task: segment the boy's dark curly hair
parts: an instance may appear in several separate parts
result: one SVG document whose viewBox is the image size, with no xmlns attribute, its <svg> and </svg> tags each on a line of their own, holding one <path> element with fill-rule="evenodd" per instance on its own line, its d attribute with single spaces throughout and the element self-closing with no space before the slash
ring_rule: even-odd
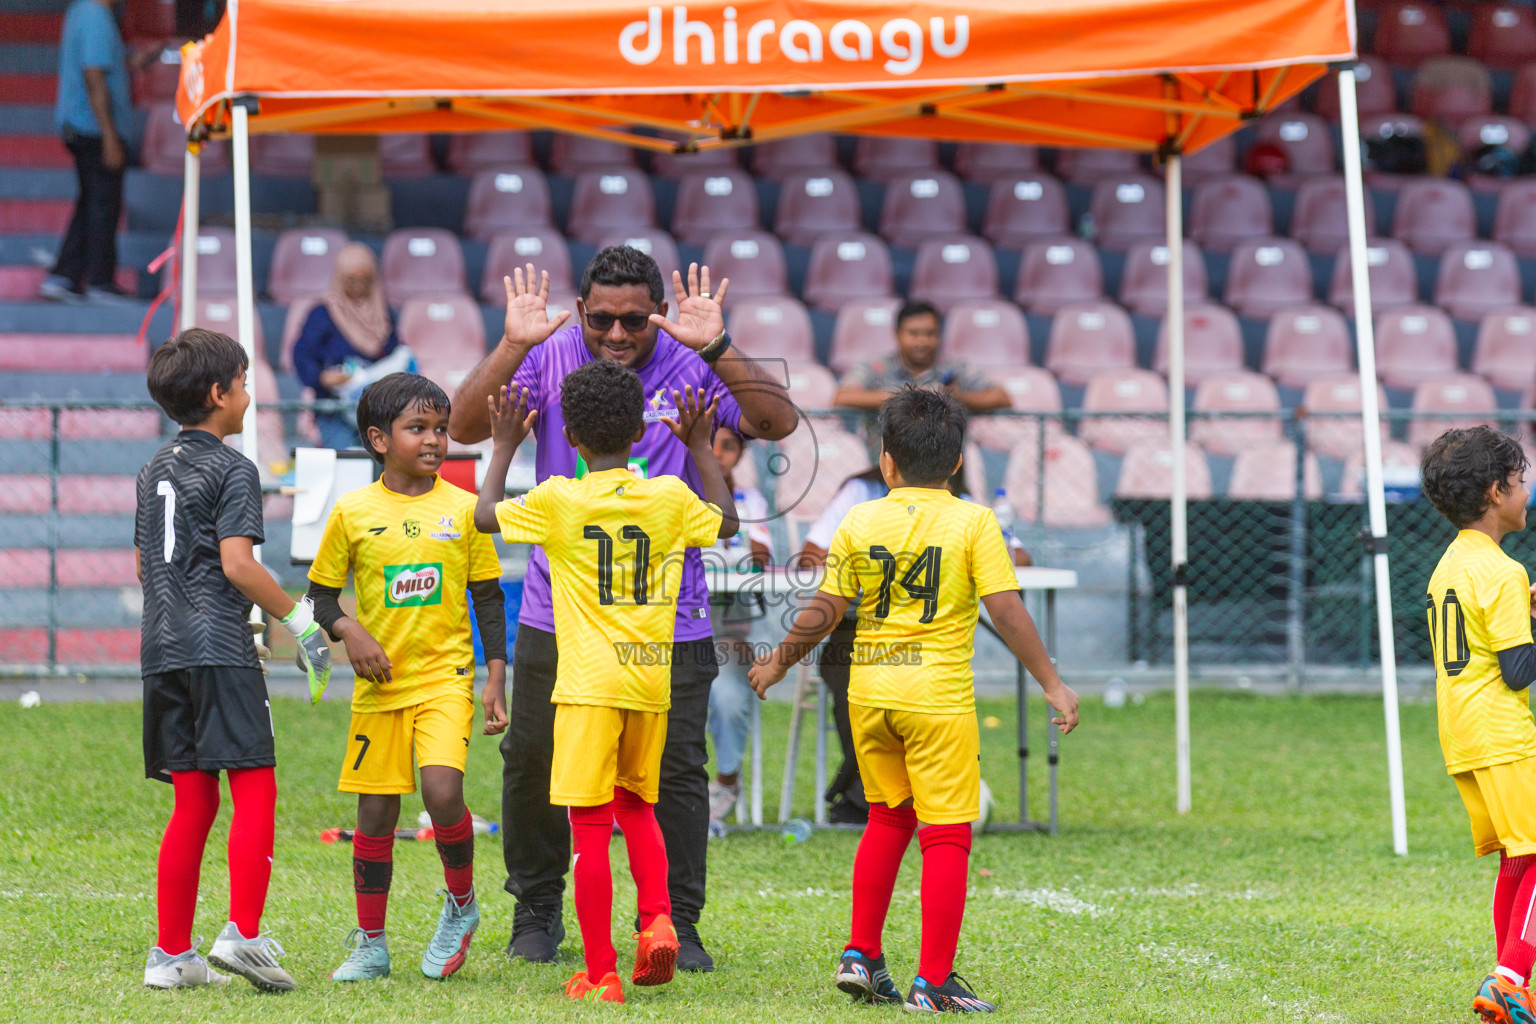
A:
<svg viewBox="0 0 1536 1024">
<path fill-rule="evenodd" d="M 566 426 L 576 439 L 595 455 L 612 455 L 628 451 L 644 421 L 644 390 L 638 374 L 611 360 L 597 359 L 586 363 L 566 375 L 561 384 L 561 407 Z"/>
<path fill-rule="evenodd" d="M 914 485 L 941 485 L 950 478 L 962 453 L 966 430 L 966 416 L 963 406 L 951 394 L 908 384 L 888 398 L 880 408 L 878 419 L 883 448 L 890 453 L 905 482 Z"/>
<path fill-rule="evenodd" d="M 1507 490 L 1509 474 L 1525 470 L 1529 463 L 1520 444 L 1512 437 L 1483 425 L 1471 428 L 1446 430 L 1427 447 L 1421 459 L 1422 491 L 1437 510 L 1460 530 L 1482 517 L 1490 507 L 1488 489 L 1496 485 L 1500 492 Z"/>
</svg>

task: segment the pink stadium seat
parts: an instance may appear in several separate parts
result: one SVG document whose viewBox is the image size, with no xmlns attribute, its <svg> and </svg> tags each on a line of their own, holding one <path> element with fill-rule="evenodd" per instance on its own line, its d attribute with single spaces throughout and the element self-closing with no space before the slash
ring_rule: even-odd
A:
<svg viewBox="0 0 1536 1024">
<path fill-rule="evenodd" d="M 1243 316 L 1264 317 L 1281 308 L 1306 304 L 1312 300 L 1313 284 L 1310 263 L 1300 245 L 1291 239 L 1272 237 L 1248 241 L 1238 245 L 1231 257 L 1226 285 L 1226 303 Z"/>
<path fill-rule="evenodd" d="M 1517 179 L 1506 186 L 1500 193 L 1492 233 L 1494 239 L 1506 245 L 1518 256 L 1528 258 L 1536 257 L 1536 180 Z"/>
<path fill-rule="evenodd" d="M 1173 475 L 1173 450 L 1168 439 L 1164 438 L 1139 442 L 1127 450 L 1121 465 L 1115 491 L 1116 498 L 1167 500 L 1172 497 Z M 1186 496 L 1191 500 L 1205 500 L 1212 496 L 1211 472 L 1205 454 L 1198 445 L 1186 442 L 1184 459 Z"/>
<path fill-rule="evenodd" d="M 552 139 L 549 156 L 550 171 L 573 178 L 588 172 L 635 166 L 635 154 L 632 148 L 614 141 L 560 133 L 556 133 Z"/>
<path fill-rule="evenodd" d="M 915 248 L 926 238 L 963 234 L 966 230 L 965 200 L 962 188 L 957 178 L 947 172 L 935 170 L 912 175 L 898 176 L 887 183 L 878 232 L 895 246 L 903 248 Z"/>
<path fill-rule="evenodd" d="M 836 380 L 831 371 L 819 363 L 802 361 L 785 364 L 786 382 L 791 399 L 797 406 L 809 412 L 826 411 L 832 408 L 837 385 Z"/>
<path fill-rule="evenodd" d="M 337 252 L 349 241 L 344 232 L 327 228 L 287 229 L 278 238 L 274 248 L 268 277 L 267 292 L 278 303 L 289 304 L 303 297 L 321 294 L 330 286 Z"/>
<path fill-rule="evenodd" d="M 1417 278 L 1413 257 L 1403 243 L 1395 239 L 1369 237 L 1366 251 L 1372 308 L 1377 311 L 1399 305 L 1417 302 Z M 1352 266 L 1347 242 L 1341 246 L 1336 257 L 1329 290 L 1329 302 L 1352 316 L 1354 308 Z"/>
<path fill-rule="evenodd" d="M 60 549 L 56 555 L 56 576 L 59 586 L 68 588 L 139 587 L 139 581 L 136 574 L 134 549 L 129 548 L 113 550 L 89 549 Z"/>
<path fill-rule="evenodd" d="M 1336 157 L 1331 132 L 1325 121 L 1320 116 L 1304 113 L 1276 113 L 1262 119 L 1258 127 L 1257 142 L 1275 144 L 1286 152 L 1290 162 L 1287 178 L 1298 179 L 1320 175 L 1333 175 L 1336 170 Z"/>
<path fill-rule="evenodd" d="M 1275 417 L 1239 416 L 1191 418 L 1188 435 L 1215 455 L 1233 455 L 1250 446 L 1264 444 L 1282 439 L 1282 429 L 1280 419 L 1281 403 L 1275 384 L 1264 375 L 1244 370 L 1236 370 L 1204 377 L 1197 387 L 1192 406 L 1194 412 L 1212 414 L 1222 412 L 1258 413 L 1273 412 Z"/>
<path fill-rule="evenodd" d="M 1110 417 L 1087 416 L 1081 421 L 1078 433 L 1080 438 L 1094 448 L 1114 454 L 1122 454 L 1133 444 L 1156 437 L 1158 433 L 1167 434 L 1166 419 L 1122 415 L 1128 413 L 1153 413 L 1166 415 L 1169 405 L 1167 387 L 1161 376 L 1151 370 L 1123 369 L 1102 371 L 1090 378 L 1085 389 L 1082 407 L 1084 413 L 1115 413 L 1121 415 Z"/>
<path fill-rule="evenodd" d="M 672 221 L 672 234 L 682 243 L 704 245 L 716 233 L 756 230 L 759 226 L 759 212 L 757 191 L 751 176 L 740 170 L 722 170 L 714 172 L 690 174 L 679 183 Z"/>
<path fill-rule="evenodd" d="M 565 238 L 552 226 L 540 226 L 499 232 L 491 239 L 478 293 L 482 302 L 492 306 L 504 306 L 506 302 L 504 278 L 512 276 L 515 269 L 525 269 L 528 264 L 534 265 L 536 275 L 547 271 L 551 295 L 573 293 L 576 287 L 569 251 Z"/>
<path fill-rule="evenodd" d="M 465 234 L 479 241 L 488 241 L 499 232 L 553 226 L 552 206 L 544 174 L 531 165 L 505 166 L 480 171 L 475 174 L 470 187 L 464 220 Z"/>
<path fill-rule="evenodd" d="M 678 182 L 692 174 L 707 174 L 712 175 L 741 170 L 737 152 L 732 149 L 715 147 L 691 153 L 678 153 L 658 152 L 651 155 L 652 172 L 658 176 Z"/>
<path fill-rule="evenodd" d="M 1310 252 L 1322 255 L 1332 255 L 1348 244 L 1348 229 L 1344 179 L 1337 175 L 1314 176 L 1302 181 L 1297 189 L 1291 223 L 1291 234 Z M 1374 234 L 1376 229 L 1375 207 L 1367 192 L 1364 208 L 1367 235 Z"/>
<path fill-rule="evenodd" d="M 0 370 L 77 373 L 88 367 L 91 372 L 124 372 L 143 373 L 148 360 L 148 349 L 143 339 L 131 334 L 116 335 L 3 333 L 0 337 Z"/>
<path fill-rule="evenodd" d="M 381 263 L 385 292 L 391 304 L 399 305 L 414 295 L 466 292 L 464 256 L 458 238 L 452 233 L 441 229 L 421 228 L 417 229 L 399 229 L 391 233 L 385 241 Z"/>
<path fill-rule="evenodd" d="M 132 475 L 61 475 L 58 479 L 58 506 L 62 514 L 132 514 L 136 508 L 136 477 Z"/>
<path fill-rule="evenodd" d="M 1395 65 L 1416 66 L 1426 58 L 1447 53 L 1450 48 L 1450 36 L 1440 6 L 1413 0 L 1409 2 L 1384 5 L 1380 13 L 1374 41 L 1374 50 L 1384 60 Z"/>
<path fill-rule="evenodd" d="M 1497 401 L 1492 386 L 1483 378 L 1469 374 L 1453 374 L 1420 383 L 1415 389 L 1411 406 L 1415 414 L 1462 414 L 1445 418 L 1417 416 L 1409 423 L 1408 443 L 1421 448 L 1448 429 L 1482 425 L 1497 426 L 1497 407 Z"/>
<path fill-rule="evenodd" d="M 835 324 L 828 362 L 833 371 L 840 375 L 845 374 L 858 364 L 869 359 L 891 357 L 895 351 L 895 315 L 902 302 L 897 298 L 851 299 L 839 310 Z"/>
<path fill-rule="evenodd" d="M 1071 435 L 1058 434 L 1047 437 L 1043 458 L 1044 474 L 1041 478 L 1041 453 L 1034 449 L 1022 447 L 1015 450 L 1007 465 L 1004 480 L 1009 499 L 1020 521 L 1052 527 L 1082 528 L 1108 525 L 1112 521 L 1109 512 L 1099 503 L 1097 470 L 1093 455 L 1087 445 Z"/>
<path fill-rule="evenodd" d="M 869 468 L 871 464 L 869 452 L 863 441 L 832 422 L 822 420 L 812 423 L 802 420 L 794 432 L 776 444 L 783 471 L 776 481 L 776 508 L 779 513 L 802 522 L 816 518 L 831 501 L 847 477 Z"/>
<path fill-rule="evenodd" d="M 1486 378 L 1497 388 L 1523 392 L 1536 383 L 1536 309 L 1523 306 L 1491 311 L 1482 317 L 1471 361 L 1472 372 Z"/>
<path fill-rule="evenodd" d="M 1136 244 L 1128 251 L 1121 279 L 1119 300 L 1136 314 L 1146 316 L 1161 316 L 1168 306 L 1168 274 L 1169 248 L 1163 243 L 1145 241 Z M 1203 253 L 1193 241 L 1186 239 L 1183 246 L 1183 283 L 1186 306 L 1204 303 L 1208 298 L 1208 280 Z"/>
<path fill-rule="evenodd" d="M 860 136 L 856 143 L 852 167 L 855 173 L 862 178 L 887 182 L 913 176 L 922 176 L 938 169 L 937 143 L 931 139 L 896 137 Z"/>
<path fill-rule="evenodd" d="M 1047 348 L 1046 366 L 1065 383 L 1085 385 L 1092 375 L 1103 370 L 1135 368 L 1135 345 L 1134 332 L 1128 314 L 1120 307 L 1108 302 L 1089 302 L 1070 305 L 1059 311 L 1054 318 Z"/>
<path fill-rule="evenodd" d="M 1487 69 L 1474 60 L 1459 56 L 1437 56 L 1424 60 L 1415 77 L 1410 94 L 1409 111 L 1427 121 L 1437 121 L 1453 129 L 1469 118 L 1492 113 L 1492 87 Z"/>
<path fill-rule="evenodd" d="M 52 507 L 52 485 L 48 474 L 8 474 L 0 474 L 0 513 L 19 514 L 34 514 L 48 512 Z"/>
<path fill-rule="evenodd" d="M 991 185 L 987 207 L 983 220 L 982 234 L 999 247 L 1010 250 L 1020 250 L 1034 240 L 1066 234 L 1069 230 L 1069 208 L 1065 189 L 1059 180 L 1043 172 L 1030 172 L 998 180 Z"/>
<path fill-rule="evenodd" d="M 1427 379 L 1456 374 L 1457 368 L 1456 338 L 1451 320 L 1444 311 L 1434 306 L 1410 305 L 1395 307 L 1379 314 L 1375 321 L 1375 344 L 1379 379 L 1389 387 L 1410 388 Z"/>
<path fill-rule="evenodd" d="M 1090 207 L 1095 227 L 1097 245 L 1110 251 L 1123 251 L 1140 241 L 1166 238 L 1165 202 L 1163 184 L 1152 175 L 1138 174 L 1102 178 L 1094 187 Z"/>
<path fill-rule="evenodd" d="M 235 294 L 217 295 L 199 291 L 195 320 L 197 326 L 222 333 L 238 341 L 242 341 L 238 326 L 237 298 Z M 257 316 L 253 321 L 254 333 L 252 348 L 263 359 L 265 350 L 265 342 L 261 318 Z"/>
<path fill-rule="evenodd" d="M 1198 384 L 1209 376 L 1241 369 L 1243 364 L 1243 345 L 1239 322 L 1230 309 L 1213 303 L 1185 306 L 1185 374 L 1187 383 Z M 1168 320 L 1165 313 L 1159 328 L 1154 368 L 1165 375 L 1169 372 Z"/>
<path fill-rule="evenodd" d="M 250 167 L 252 175 L 310 179 L 315 157 L 315 136 L 307 134 L 271 134 L 261 133 L 249 137 Z"/>
<path fill-rule="evenodd" d="M 673 296 L 673 273 L 686 271 L 686 267 L 682 266 L 675 242 L 670 234 L 658 228 L 651 227 L 607 232 L 598 239 L 596 245 L 599 250 L 616 245 L 627 245 L 651 256 L 658 265 L 662 275 L 664 296 Z"/>
<path fill-rule="evenodd" d="M 793 175 L 813 175 L 818 172 L 837 168 L 836 140 L 830 135 L 818 134 L 792 137 L 759 144 L 751 148 L 752 164 L 755 174 L 781 183 Z"/>
<path fill-rule="evenodd" d="M 1434 294 L 1434 303 L 1444 307 L 1457 319 L 1476 320 L 1489 310 L 1519 304 L 1521 295 L 1520 274 L 1514 254 L 1505 246 L 1497 242 L 1475 241 L 1450 245 L 1441 257 Z"/>
<path fill-rule="evenodd" d="M 1301 387 L 1316 378 L 1349 371 L 1353 366 L 1353 347 L 1345 320 L 1337 309 L 1318 304 L 1284 309 L 1276 312 L 1270 318 L 1265 344 L 1263 371 L 1282 385 Z"/>
<path fill-rule="evenodd" d="M 1236 169 L 1236 141 L 1234 136 L 1228 135 L 1213 142 L 1194 153 L 1183 156 L 1182 179 L 1185 187 L 1194 187 L 1207 181 L 1233 174 Z"/>
<path fill-rule="evenodd" d="M 52 437 L 52 418 L 49 410 L 42 408 L 10 408 L 0 407 L 0 440 L 45 440 Z"/>
<path fill-rule="evenodd" d="M 1420 464 L 1420 452 L 1411 445 L 1395 440 L 1387 440 L 1382 443 L 1383 476 L 1389 484 L 1393 478 L 1417 477 Z M 1338 493 L 1345 498 L 1360 498 L 1365 492 L 1364 450 L 1357 447 L 1345 460 Z"/>
<path fill-rule="evenodd" d="M 649 179 L 636 169 L 624 167 L 616 167 L 601 171 L 585 171 L 576 178 L 566 234 L 580 241 L 592 242 L 606 234 L 623 231 L 632 232 L 655 226 L 655 203 Z"/>
<path fill-rule="evenodd" d="M 62 440 L 129 439 L 155 439 L 161 435 L 161 426 L 166 420 L 162 413 L 152 409 L 92 408 L 61 409 L 59 417 L 59 435 Z"/>
<path fill-rule="evenodd" d="M 1231 252 L 1246 240 L 1273 234 L 1273 214 L 1268 190 L 1258 180 L 1245 176 L 1234 175 L 1205 182 L 1196 189 L 1190 221 L 1190 236 L 1204 249 L 1219 252 Z"/>
<path fill-rule="evenodd" d="M 168 103 L 155 106 L 148 112 L 140 146 L 141 162 L 146 170 L 154 174 L 183 177 L 186 148 L 186 131 L 176 119 L 174 106 Z M 229 174 L 231 169 L 229 142 L 217 140 L 202 145 L 200 157 L 200 174 L 205 177 Z"/>
<path fill-rule="evenodd" d="M 956 235 L 948 237 L 930 238 L 922 242 L 917 251 L 909 292 L 910 299 L 928 301 L 945 313 L 960 300 L 994 298 L 998 293 L 998 271 L 993 250 L 983 239 L 975 236 Z"/>
<path fill-rule="evenodd" d="M 385 178 L 412 178 L 430 176 L 438 171 L 431 154 L 429 136 L 423 133 L 384 133 L 379 136 L 379 156 L 381 172 Z"/>
<path fill-rule="evenodd" d="M 1472 29 L 1467 44 L 1467 55 L 1491 67 L 1503 69 L 1513 69 L 1527 61 L 1536 59 L 1536 19 L 1529 7 L 1510 3 L 1486 3 L 1474 5 Z"/>
<path fill-rule="evenodd" d="M 1292 501 L 1296 495 L 1296 445 L 1290 441 L 1278 441 L 1263 445 L 1248 447 L 1236 454 L 1226 495 L 1231 500 L 1275 501 Z M 1303 465 L 1303 494 L 1306 499 L 1320 499 L 1322 495 L 1321 473 L 1315 455 L 1307 451 Z"/>
<path fill-rule="evenodd" d="M 1025 249 L 1014 288 L 1014 298 L 1023 308 L 1035 313 L 1051 315 L 1068 303 L 1096 300 L 1103 297 L 1103 276 L 1098 253 L 1092 243 L 1069 235 L 1030 242 Z"/>
<path fill-rule="evenodd" d="M 514 166 L 533 166 L 535 162 L 530 133 L 521 131 L 457 133 L 451 136 L 447 153 L 447 166 L 459 175 L 473 175 L 485 170 Z"/>
<path fill-rule="evenodd" d="M 5 570 L 0 573 L 0 590 L 26 588 L 44 589 L 50 586 L 51 562 L 50 552 L 44 548 L 28 549 L 10 548 L 4 550 Z M 0 638 L 0 655 L 9 655 L 9 650 L 4 640 Z M 0 486 L 6 482 L 6 476 L 0 476 Z M 3 499 L 0 499 L 0 511 L 4 510 Z"/>
<path fill-rule="evenodd" d="M 410 347 L 420 361 L 443 362 L 468 362 L 471 367 L 482 358 L 486 351 L 486 335 L 484 321 L 475 300 L 463 294 L 445 293 L 437 295 L 415 295 L 401 304 L 397 329 L 402 343 Z"/>
<path fill-rule="evenodd" d="M 1361 117 L 1391 112 L 1397 107 L 1396 91 L 1388 64 L 1377 55 L 1362 55 L 1355 67 L 1358 111 Z M 1315 102 L 1315 111 L 1330 122 L 1339 122 L 1340 116 L 1337 76 L 1328 73 L 1320 81 Z"/>
<path fill-rule="evenodd" d="M 884 241 L 875 235 L 855 233 L 851 234 L 829 234 L 818 237 L 812 247 L 803 292 L 805 301 L 813 307 L 836 313 L 848 300 L 888 296 L 894 293 L 894 280 L 890 255 Z"/>
<path fill-rule="evenodd" d="M 729 295 L 735 297 L 788 294 L 789 288 L 783 249 L 778 237 L 759 229 L 739 232 L 724 232 L 713 237 L 704 249 L 704 265 L 710 267 L 713 281 L 730 279 Z"/>
<path fill-rule="evenodd" d="M 775 214 L 775 232 L 789 244 L 809 246 L 822 234 L 847 234 L 861 231 L 861 206 L 857 186 L 849 175 L 836 168 L 807 173 L 794 173 L 783 179 Z"/>
<path fill-rule="evenodd" d="M 319 295 L 298 298 L 289 305 L 285 315 L 283 333 L 280 341 L 279 368 L 284 373 L 291 374 L 295 372 L 292 355 L 297 340 L 309 315 L 320 300 Z"/>
<path fill-rule="evenodd" d="M 1357 373 L 1348 373 L 1319 378 L 1309 382 L 1304 391 L 1302 405 L 1308 414 L 1303 426 L 1309 449 L 1329 458 L 1343 459 L 1361 448 L 1363 442 L 1361 381 Z M 1377 383 L 1378 409 L 1387 409 L 1387 395 L 1384 387 Z M 1380 425 L 1380 437 L 1386 441 L 1388 424 L 1383 420 Z"/>
<path fill-rule="evenodd" d="M 1531 129 L 1524 123 L 1516 118 L 1499 115 L 1483 115 L 1469 118 L 1461 124 L 1458 134 L 1458 142 L 1466 156 L 1471 157 L 1480 146 L 1506 146 L 1516 154 L 1524 153 L 1531 143 Z M 1475 190 L 1496 192 L 1513 183 L 1511 179 L 1488 177 L 1474 173 L 1469 176 L 1469 182 Z"/>
<path fill-rule="evenodd" d="M 808 312 L 798 299 L 785 295 L 775 296 L 758 296 L 731 303 L 727 322 L 733 345 L 749 356 L 803 362 L 815 361 L 814 335 Z"/>
<path fill-rule="evenodd" d="M 1530 124 L 1536 124 L 1536 59 L 1521 65 L 1516 72 L 1509 100 L 1508 108 L 1510 115 Z"/>
<path fill-rule="evenodd" d="M 197 238 L 197 285 L 199 293 L 222 294 L 235 292 L 237 288 L 237 263 L 234 231 L 230 228 L 211 226 L 200 226 Z M 169 260 L 161 270 L 162 284 L 168 284 L 171 279 L 171 266 Z"/>
<path fill-rule="evenodd" d="M 1011 411 L 1018 413 L 1060 414 L 1063 406 L 1060 388 L 1054 376 L 1043 368 L 1021 365 L 1009 367 L 991 367 L 986 370 L 987 376 L 1009 394 Z M 1064 432 L 1058 415 L 1043 419 L 1031 417 L 997 415 L 972 417 L 968 431 L 978 444 L 991 450 L 1011 452 L 1023 449 L 1036 452 L 1042 424 L 1049 439 Z"/>
<path fill-rule="evenodd" d="M 1029 338 L 1027 324 L 1018 307 L 1000 298 L 961 301 L 951 308 L 945 319 L 941 350 L 946 358 L 982 367 L 1003 367 L 1026 366 L 1029 362 Z"/>
<path fill-rule="evenodd" d="M 971 183 L 988 184 L 1002 180 L 1013 180 L 1018 174 L 1039 170 L 1038 152 L 1035 146 L 1024 144 L 987 143 L 961 143 L 957 148 L 954 165 L 957 174 Z"/>
<path fill-rule="evenodd" d="M 1064 148 L 1058 151 L 1055 168 L 1058 176 L 1075 185 L 1093 186 L 1106 177 L 1120 177 L 1141 171 L 1141 161 L 1137 154 L 1128 150 L 1097 148 Z"/>
</svg>

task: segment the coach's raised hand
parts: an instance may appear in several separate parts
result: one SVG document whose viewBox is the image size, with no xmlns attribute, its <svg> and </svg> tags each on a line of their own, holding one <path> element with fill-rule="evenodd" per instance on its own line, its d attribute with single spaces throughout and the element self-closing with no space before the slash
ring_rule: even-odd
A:
<svg viewBox="0 0 1536 1024">
<path fill-rule="evenodd" d="M 508 302 L 504 323 L 504 339 L 515 345 L 530 347 L 542 343 L 568 320 L 570 311 L 561 311 L 552 321 L 547 315 L 547 303 L 549 288 L 549 277 L 547 271 L 538 272 L 538 285 L 535 289 L 535 267 L 530 263 L 524 268 L 514 268 L 512 277 L 503 277 Z"/>
<path fill-rule="evenodd" d="M 703 348 L 725 331 L 722 305 L 729 283 L 728 279 L 721 279 L 717 292 L 712 292 L 709 268 L 690 263 L 686 289 L 681 273 L 674 270 L 673 281 L 677 310 L 677 321 L 672 321 L 660 314 L 651 314 L 649 320 L 680 342 L 695 350 Z"/>
</svg>

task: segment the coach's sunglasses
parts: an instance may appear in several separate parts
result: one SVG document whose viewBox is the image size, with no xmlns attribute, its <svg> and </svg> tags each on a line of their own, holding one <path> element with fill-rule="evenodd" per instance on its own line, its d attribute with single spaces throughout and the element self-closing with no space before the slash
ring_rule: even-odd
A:
<svg viewBox="0 0 1536 1024">
<path fill-rule="evenodd" d="M 634 334 L 640 333 L 650 326 L 649 313 L 628 313 L 620 315 L 596 312 L 586 312 L 585 317 L 586 325 L 592 330 L 599 333 L 607 333 L 617 321 L 627 333 Z"/>
</svg>

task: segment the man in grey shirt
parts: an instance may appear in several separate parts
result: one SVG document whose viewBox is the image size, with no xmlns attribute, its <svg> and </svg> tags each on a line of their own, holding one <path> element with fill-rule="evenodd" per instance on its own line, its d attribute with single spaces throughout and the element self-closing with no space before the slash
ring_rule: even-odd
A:
<svg viewBox="0 0 1536 1024">
<path fill-rule="evenodd" d="M 854 368 L 842 380 L 834 397 L 834 406 L 875 413 L 892 393 L 907 384 L 951 390 L 969 413 L 982 412 L 1010 407 L 1007 391 L 965 364 L 940 359 L 941 318 L 937 309 L 927 302 L 907 302 L 897 313 L 895 325 L 896 350 L 893 356 L 868 361 Z"/>
</svg>

